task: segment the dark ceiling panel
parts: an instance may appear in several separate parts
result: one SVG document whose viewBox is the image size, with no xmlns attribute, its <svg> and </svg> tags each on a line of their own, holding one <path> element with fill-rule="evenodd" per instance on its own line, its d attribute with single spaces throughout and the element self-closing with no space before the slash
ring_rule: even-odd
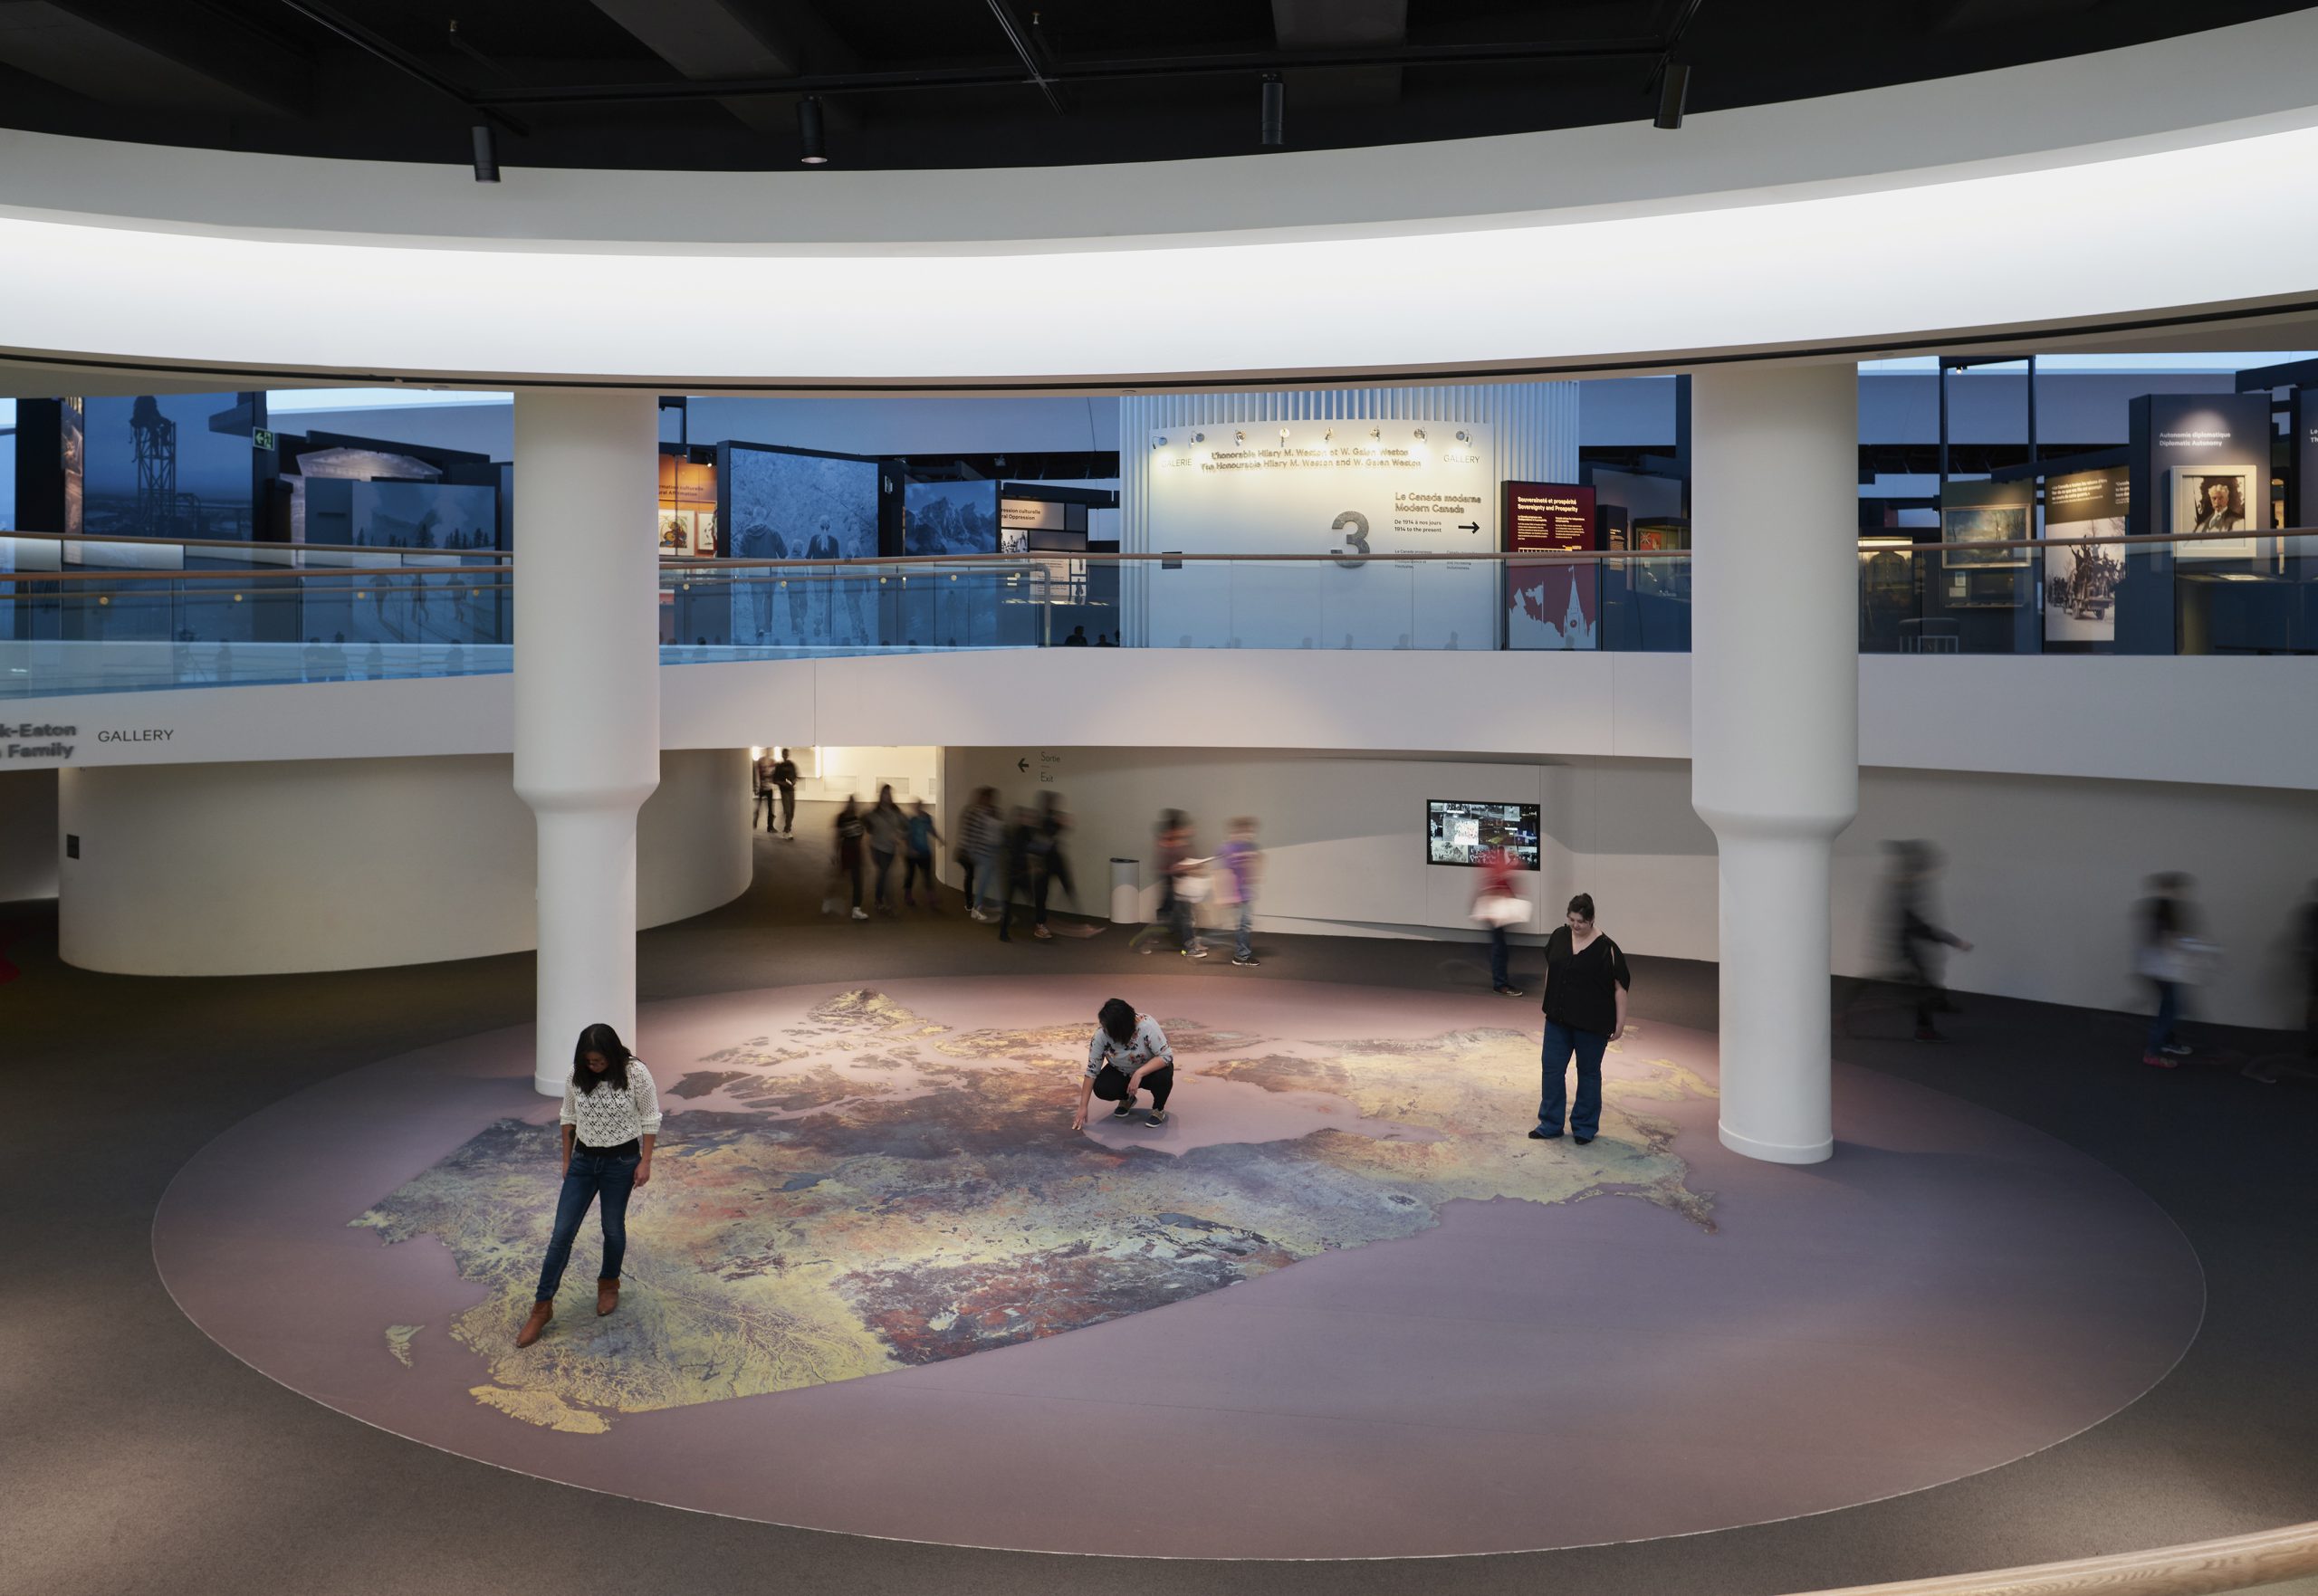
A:
<svg viewBox="0 0 2318 1596">
<path fill-rule="evenodd" d="M 1256 152 L 1261 76 L 1277 71 L 1288 82 L 1287 148 L 1318 148 L 1425 141 L 1649 119 L 1651 78 L 1676 18 L 1696 6 L 1678 55 L 1692 67 L 1689 107 L 1697 112 L 1883 86 L 2131 44 L 2299 9 L 2256 0 L 1169 0 L 1154 5 L 1100 0 L 0 0 L 0 125 L 83 136 L 358 158 L 461 162 L 480 105 L 522 125 L 501 135 L 502 165 L 763 169 L 796 160 L 796 99 L 808 92 L 821 100 L 837 168 L 952 167 L 1187 158 Z M 386 48 L 369 50 L 314 17 L 323 11 Z"/>
</svg>

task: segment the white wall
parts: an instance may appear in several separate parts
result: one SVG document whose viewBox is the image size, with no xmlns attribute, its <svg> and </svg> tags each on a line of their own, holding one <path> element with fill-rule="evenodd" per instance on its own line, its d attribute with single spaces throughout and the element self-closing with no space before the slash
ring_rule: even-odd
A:
<svg viewBox="0 0 2318 1596">
<path fill-rule="evenodd" d="M 1056 791 L 1075 817 L 1076 833 L 1068 846 L 1084 903 L 1097 910 L 1106 902 L 1111 857 L 1139 858 L 1147 909 L 1156 895 L 1151 871 L 1153 823 L 1162 808 L 1183 808 L 1193 817 L 1195 851 L 1212 854 L 1231 816 L 1259 817 L 1269 859 L 1258 923 L 1278 930 L 1409 935 L 1417 929 L 1471 930 L 1468 913 L 1479 876 L 1470 869 L 1428 865 L 1421 827 L 1427 798 L 1540 803 L 1546 773 L 1535 763 L 1365 759 L 1201 750 L 1049 750 L 951 749 L 948 777 L 953 798 L 961 802 L 976 786 L 995 786 L 1004 804 L 1034 802 L 1041 788 Z M 1551 884 L 1566 874 L 1549 859 L 1543 881 Z M 1521 883 L 1534 902 L 1538 877 Z"/>
<path fill-rule="evenodd" d="M 852 795 L 867 804 L 874 801 L 880 785 L 892 785 L 897 801 L 905 804 L 915 797 L 936 803 L 940 797 L 940 749 L 927 745 L 908 746 L 835 746 L 796 750 L 801 774 L 798 790 L 800 800 L 841 800 Z"/>
<path fill-rule="evenodd" d="M 729 749 L 761 743 L 1226 747 L 1294 750 L 1421 749 L 1475 755 L 1687 758 L 1690 745 L 1691 656 L 1590 653 L 1014 649 L 674 666 L 660 669 L 664 748 Z M 2318 657 L 1874 656 L 1859 660 L 1862 762 L 1873 766 L 2318 789 Z M 512 677 L 503 675 L 120 693 L 11 701 L 10 719 L 73 726 L 72 764 L 97 766 L 503 752 L 512 748 Z M 0 664 L 15 650 L 36 671 L 58 645 L 0 645 Z"/>
<path fill-rule="evenodd" d="M 1633 951 L 1706 960 L 1718 956 L 1713 836 L 1691 811 L 1690 768 L 1685 760 L 1581 758 L 1550 762 L 1455 760 L 1410 756 L 1347 758 L 1206 750 L 1043 750 L 1053 788 L 1078 822 L 1070 851 L 1085 902 L 1099 913 L 1110 855 L 1151 858 L 1151 824 L 1161 807 L 1182 807 L 1194 815 L 1198 849 L 1212 852 L 1230 815 L 1256 814 L 1272 861 L 1257 922 L 1271 930 L 1478 939 L 1465 917 L 1473 873 L 1424 865 L 1422 827 L 1427 798 L 1542 802 L 1546 838 L 1541 870 L 1523 884 L 1543 910 L 1531 930 L 1549 929 L 1570 894 L 1591 892 L 1605 926 Z M 1839 974 L 1873 974 L 1886 966 L 1880 913 L 1883 840 L 1934 839 L 1950 860 L 1936 897 L 1945 922 L 1977 946 L 1949 962 L 1957 989 L 2104 1008 L 2138 1007 L 2128 915 L 2150 872 L 2182 868 L 2198 878 L 2209 934 L 2227 951 L 2197 1007 L 2214 1019 L 2283 1027 L 2300 1023 L 2300 991 L 2290 957 L 2293 912 L 2318 868 L 2318 797 L 2256 788 L 1871 769 L 1862 772 L 1860 817 L 1837 842 L 1834 966 Z M 953 792 L 991 783 L 1008 803 L 1030 799 L 1041 784 L 1015 771 L 1016 749 L 949 750 Z"/>
<path fill-rule="evenodd" d="M 65 961 L 93 970 L 142 975 L 229 975 L 363 968 L 474 957 L 525 950 L 534 945 L 535 840 L 531 813 L 515 795 L 509 757 L 489 756 L 72 769 L 62 775 L 57 828 L 81 837 L 81 857 L 62 862 L 59 939 Z M 745 750 L 666 753 L 658 788 L 643 807 L 638 824 L 638 925 L 656 925 L 704 912 L 746 890 L 751 874 Z"/>
<path fill-rule="evenodd" d="M 0 903 L 55 897 L 57 891 L 57 837 L 58 772 L 52 770 L 0 772 Z"/>
</svg>

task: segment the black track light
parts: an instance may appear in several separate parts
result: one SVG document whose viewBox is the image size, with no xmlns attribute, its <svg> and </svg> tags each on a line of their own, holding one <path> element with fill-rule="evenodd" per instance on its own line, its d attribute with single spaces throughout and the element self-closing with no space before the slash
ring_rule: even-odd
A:
<svg viewBox="0 0 2318 1596">
<path fill-rule="evenodd" d="M 818 98 L 809 95 L 799 102 L 800 158 L 802 164 L 816 166 L 829 163 L 825 145 L 823 115 Z"/>
<path fill-rule="evenodd" d="M 1662 72 L 1658 108 L 1653 124 L 1656 129 L 1672 130 L 1682 126 L 1691 69 L 1686 63 L 1668 62 Z"/>
<path fill-rule="evenodd" d="M 483 183 L 497 183 L 501 179 L 495 147 L 495 129 L 485 122 L 472 128 L 472 162 L 475 181 Z"/>
<path fill-rule="evenodd" d="M 1284 144 L 1284 83 L 1278 74 L 1269 74 L 1262 80 L 1260 141 L 1265 148 L 1281 148 Z"/>
</svg>

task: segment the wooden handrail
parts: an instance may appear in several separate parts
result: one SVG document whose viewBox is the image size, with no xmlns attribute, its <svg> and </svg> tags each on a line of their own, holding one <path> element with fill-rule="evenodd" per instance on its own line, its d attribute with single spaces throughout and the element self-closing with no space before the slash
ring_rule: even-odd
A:
<svg viewBox="0 0 2318 1596">
<path fill-rule="evenodd" d="M 1797 1596 L 2220 1596 L 2318 1572 L 2318 1521 L 2229 1537 L 2038 1565 L 1802 1593 Z"/>
</svg>

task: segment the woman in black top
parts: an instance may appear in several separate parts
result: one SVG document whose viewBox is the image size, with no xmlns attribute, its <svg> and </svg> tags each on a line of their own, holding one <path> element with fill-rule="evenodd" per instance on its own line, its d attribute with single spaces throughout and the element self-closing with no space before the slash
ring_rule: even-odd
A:
<svg viewBox="0 0 2318 1596">
<path fill-rule="evenodd" d="M 1552 933 L 1546 950 L 1547 970 L 1542 1008 L 1547 1017 L 1542 1050 L 1543 1087 L 1537 1126 L 1528 1133 L 1533 1139 L 1556 1139 L 1563 1134 L 1566 1108 L 1569 1132 L 1579 1145 L 1589 1143 L 1598 1134 L 1602 1095 L 1602 1061 L 1608 1044 L 1623 1037 L 1631 978 L 1622 950 L 1595 926 L 1595 905 L 1590 894 L 1581 893 L 1569 901 L 1565 925 Z M 1566 1102 L 1566 1071 L 1575 1053 L 1579 1084 L 1574 1107 Z"/>
</svg>

